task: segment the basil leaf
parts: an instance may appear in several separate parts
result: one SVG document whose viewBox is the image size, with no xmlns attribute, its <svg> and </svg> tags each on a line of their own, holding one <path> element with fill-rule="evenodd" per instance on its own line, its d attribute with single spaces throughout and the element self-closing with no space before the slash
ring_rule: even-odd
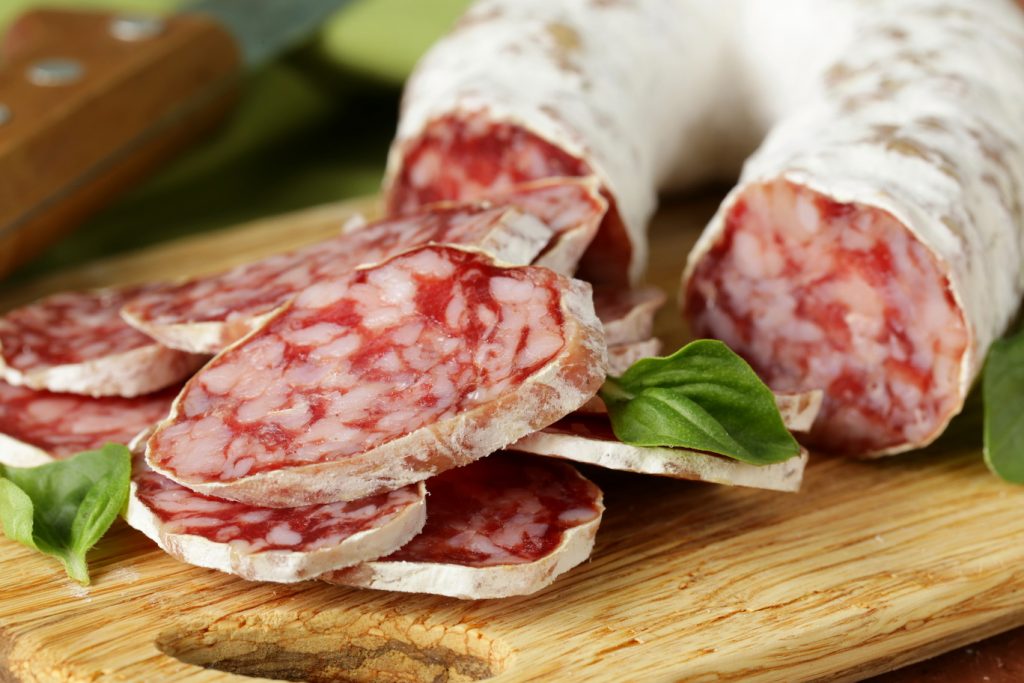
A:
<svg viewBox="0 0 1024 683">
<path fill-rule="evenodd" d="M 83 584 L 89 583 L 85 554 L 104 535 L 128 501 L 131 469 L 131 454 L 125 446 L 107 443 L 101 450 L 83 452 L 69 459 L 31 468 L 0 467 L 0 516 L 5 534 L 9 538 L 60 560 L 71 578 Z"/>
<path fill-rule="evenodd" d="M 749 365 L 723 343 L 713 340 L 697 340 L 668 357 L 643 359 L 635 363 L 620 377 L 608 377 L 599 394 L 607 406 L 614 433 L 619 440 L 631 445 L 677 447 L 710 452 L 758 465 L 780 462 L 800 454 L 799 445 L 784 425 L 771 391 L 757 376 Z"/>
<path fill-rule="evenodd" d="M 988 353 L 982 384 L 984 409 L 983 446 L 984 459 L 990 471 L 1008 482 L 1024 484 L 1024 419 L 1020 416 L 1024 405 L 1024 332 L 1014 336 L 1002 339 L 994 343 Z"/>
</svg>

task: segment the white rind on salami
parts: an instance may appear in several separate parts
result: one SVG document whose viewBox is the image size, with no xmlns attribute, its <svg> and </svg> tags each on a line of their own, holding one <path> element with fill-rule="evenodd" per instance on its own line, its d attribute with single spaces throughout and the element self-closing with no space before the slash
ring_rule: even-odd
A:
<svg viewBox="0 0 1024 683">
<path fill-rule="evenodd" d="M 534 217 L 513 208 L 493 207 L 476 202 L 436 206 L 420 214 L 383 220 L 347 230 L 338 236 L 300 249 L 239 266 L 225 272 L 155 288 L 127 302 L 121 313 L 126 321 L 169 347 L 214 354 L 261 326 L 289 299 L 318 281 L 342 276 L 358 267 L 376 263 L 408 249 L 430 243 L 450 243 L 478 248 L 505 262 L 528 265 L 550 242 L 553 231 Z"/>
<path fill-rule="evenodd" d="M 198 492 L 257 505 L 287 507 L 356 499 L 409 484 L 487 455 L 575 410 L 597 392 L 604 378 L 605 350 L 600 324 L 593 311 L 590 286 L 543 268 L 501 266 L 484 254 L 452 247 L 432 246 L 409 251 L 386 262 L 308 288 L 259 331 L 220 354 L 186 385 L 168 417 L 148 441 L 147 459 L 156 471 Z"/>
<path fill-rule="evenodd" d="M 790 492 L 799 490 L 808 456 L 802 448 L 800 455 L 780 463 L 759 466 L 708 453 L 679 448 L 643 447 L 624 444 L 616 439 L 606 418 L 599 416 L 571 416 L 549 427 L 523 438 L 509 448 L 514 451 L 567 459 L 610 469 L 720 484 Z"/>
<path fill-rule="evenodd" d="M 784 491 L 798 491 L 808 454 L 802 450 L 800 456 L 777 464 L 758 466 L 708 453 L 678 448 L 639 447 L 625 444 L 615 439 L 602 402 L 599 410 L 595 408 L 585 414 L 581 411 L 522 439 L 509 449 L 517 451 L 572 460 L 618 470 L 724 484 Z M 823 396 L 821 390 L 798 394 L 776 394 L 775 399 L 786 428 L 795 432 L 806 432 L 810 430 L 821 408 Z"/>
<path fill-rule="evenodd" d="M 921 0 L 807 2 L 787 6 L 786 16 L 801 16 L 801 21 L 789 25 L 770 4 L 751 3 L 742 23 L 749 82 L 762 85 L 750 98 L 768 122 L 778 122 L 757 153 L 747 161 L 739 186 L 728 196 L 689 258 L 682 295 L 698 333 L 717 335 L 743 354 L 776 391 L 797 391 L 816 385 L 826 389 L 824 412 L 813 439 L 825 448 L 862 455 L 896 454 L 932 442 L 960 409 L 992 341 L 1002 333 L 1018 308 L 1024 283 L 1024 203 L 1024 16 L 1013 1 Z"/>
<path fill-rule="evenodd" d="M 152 471 L 141 457 L 135 457 L 130 494 L 125 518 L 129 525 L 143 533 L 170 555 L 183 562 L 236 575 L 248 580 L 290 583 L 312 578 L 327 572 L 381 557 L 403 546 L 422 530 L 425 519 L 425 489 L 422 483 L 356 501 L 289 509 L 256 507 L 204 496 L 179 485 Z"/>
<path fill-rule="evenodd" d="M 644 341 L 608 346 L 608 374 L 618 376 L 626 372 L 632 364 L 644 358 L 657 356 L 663 347 L 660 339 L 652 338 Z"/>
<path fill-rule="evenodd" d="M 158 393 L 133 398 L 111 397 L 96 398 L 72 394 L 61 394 L 15 386 L 0 381 L 0 463 L 17 467 L 32 467 L 67 458 L 83 451 L 98 449 L 107 443 L 131 444 L 138 435 L 146 432 L 167 415 L 178 389 L 174 386 Z"/>
<path fill-rule="evenodd" d="M 485 0 L 474 4 L 452 31 L 421 60 L 406 86 L 398 131 L 389 156 L 386 185 L 390 210 L 404 212 L 438 199 L 480 198 L 530 179 L 563 175 L 597 175 L 613 206 L 587 259 L 599 267 L 587 270 L 587 276 L 619 281 L 628 273 L 636 281 L 646 264 L 646 225 L 656 205 L 656 189 L 672 180 L 706 179 L 719 173 L 726 157 L 733 166 L 736 154 L 718 154 L 733 141 L 707 135 L 713 102 L 725 97 L 719 70 L 711 68 L 677 69 L 671 65 L 726 64 L 729 42 L 725 28 L 730 24 L 733 7 L 722 3 L 615 2 L 524 0 Z M 717 126 L 742 108 L 734 107 L 717 115 Z M 678 159 L 693 159 L 683 170 Z"/>
<path fill-rule="evenodd" d="M 56 294 L 7 313 L 0 320 L 0 378 L 9 383 L 38 390 L 72 393 L 96 397 L 107 396 L 133 397 L 154 392 L 182 381 L 202 365 L 206 357 L 167 348 L 124 323 L 118 315 L 123 303 L 147 288 L 126 288 Z"/>
<path fill-rule="evenodd" d="M 570 466 L 558 462 L 508 454 L 498 454 L 428 480 L 427 523 L 422 533 L 392 555 L 320 577 L 331 583 L 384 590 L 436 594 L 465 599 L 486 599 L 532 594 L 553 583 L 557 577 L 589 558 L 603 513 L 602 492 Z"/>
<path fill-rule="evenodd" d="M 653 334 L 654 319 L 657 312 L 665 302 L 667 298 L 663 291 L 656 287 L 620 288 L 596 287 L 594 294 L 595 310 L 604 327 L 605 335 L 609 347 L 643 341 L 651 338 Z"/>
</svg>

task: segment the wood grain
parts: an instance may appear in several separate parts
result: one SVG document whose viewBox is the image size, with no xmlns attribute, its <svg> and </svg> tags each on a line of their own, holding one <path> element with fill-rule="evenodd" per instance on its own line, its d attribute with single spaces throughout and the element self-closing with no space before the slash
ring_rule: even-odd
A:
<svg viewBox="0 0 1024 683">
<path fill-rule="evenodd" d="M 11 120 L 0 127 L 0 271 L 0 277 L 62 235 L 220 121 L 234 102 L 240 70 L 239 54 L 230 36 L 213 21 L 197 15 L 170 18 L 159 35 L 140 41 L 122 41 L 110 34 L 110 14 L 56 10 L 34 10 L 19 18 L 9 30 L 0 77 L 0 99 L 12 112 Z M 38 86 L 25 75 L 37 61 L 54 58 L 74 59 L 85 68 L 81 80 L 62 86 Z"/>
<path fill-rule="evenodd" d="M 977 411 L 971 409 L 938 444 L 921 453 L 874 463 L 812 456 L 803 491 L 795 495 L 729 488 L 587 469 L 606 492 L 607 512 L 592 560 L 533 597 L 474 602 L 346 589 L 310 583 L 285 586 L 253 583 L 176 562 L 122 524 L 90 555 L 94 584 L 84 589 L 64 578 L 57 565 L 0 538 L 0 668 L 10 680 L 243 681 L 224 671 L 290 680 L 415 681 L 447 680 L 742 681 L 854 680 L 936 654 L 1024 622 L 1024 490 L 1002 484 L 986 472 L 978 451 Z M 198 271 L 332 233 L 358 203 L 333 205 L 155 249 L 54 278 L 21 292 L 4 293 L 0 306 L 56 288 Z M 655 223 L 652 281 L 672 292 L 688 247 L 715 204 L 713 199 L 668 207 Z M 670 306 L 658 316 L 658 331 L 674 346 L 686 336 Z"/>
</svg>

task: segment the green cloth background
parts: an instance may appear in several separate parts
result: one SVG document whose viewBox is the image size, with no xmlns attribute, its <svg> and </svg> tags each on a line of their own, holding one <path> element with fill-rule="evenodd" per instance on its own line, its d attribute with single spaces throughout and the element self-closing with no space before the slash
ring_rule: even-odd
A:
<svg viewBox="0 0 1024 683">
<path fill-rule="evenodd" d="M 267 215 L 377 191 L 389 141 L 394 132 L 401 84 L 422 52 L 447 29 L 470 0 L 339 0 L 340 9 L 309 42 L 249 76 L 241 105 L 221 129 L 89 221 L 9 279 L 6 286 L 43 273 L 126 250 Z M 55 0 L 44 4 L 80 9 L 104 9 L 164 13 L 184 4 L 175 0 Z M 22 11 L 42 3 L 32 0 L 0 0 L 0 30 Z"/>
</svg>

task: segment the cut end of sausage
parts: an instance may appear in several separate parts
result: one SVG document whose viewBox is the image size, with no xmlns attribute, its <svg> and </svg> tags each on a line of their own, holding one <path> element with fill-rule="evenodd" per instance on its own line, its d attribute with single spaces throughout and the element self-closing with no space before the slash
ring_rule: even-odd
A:
<svg viewBox="0 0 1024 683">
<path fill-rule="evenodd" d="M 388 183 L 386 202 L 390 214 L 407 214 L 433 203 L 448 200 L 496 199 L 515 191 L 517 186 L 525 182 L 565 177 L 590 177 L 594 172 L 586 163 L 520 125 L 494 119 L 486 112 L 466 112 L 461 114 L 444 116 L 431 121 L 417 137 L 402 143 Z M 589 280 L 619 283 L 626 282 L 632 251 L 631 242 L 613 199 L 605 187 L 601 190 L 608 205 L 606 215 L 596 236 L 586 241 L 591 245 L 584 258 L 582 269 Z M 564 256 L 556 252 L 547 256 L 551 263 L 542 265 L 563 266 Z"/>
<path fill-rule="evenodd" d="M 498 598 L 535 593 L 589 557 L 604 509 L 600 490 L 568 464 L 516 454 L 499 453 L 461 468 L 446 472 L 428 480 L 427 522 L 422 532 L 406 545 L 389 556 L 320 577 L 330 583 L 394 591 L 436 594 L 465 599 Z"/>
<path fill-rule="evenodd" d="M 259 505 L 286 507 L 355 499 L 403 486 L 483 457 L 575 410 L 596 393 L 604 379 L 605 347 L 600 325 L 593 311 L 589 286 L 543 268 L 501 266 L 484 254 L 451 247 L 433 246 L 409 251 L 384 263 L 309 287 L 259 331 L 217 356 L 186 385 L 168 418 L 148 441 L 147 458 L 155 470 L 201 493 Z"/>
<path fill-rule="evenodd" d="M 293 508 L 263 508 L 204 496 L 181 486 L 151 470 L 142 457 L 135 457 L 126 521 L 179 561 L 240 576 L 248 580 L 287 583 L 309 579 L 329 571 L 381 557 L 404 545 L 422 530 L 425 519 L 425 487 L 418 484 L 355 501 Z"/>
<path fill-rule="evenodd" d="M 698 259 L 684 290 L 685 311 L 698 335 L 718 337 L 743 356 L 776 392 L 825 391 L 823 410 L 807 441 L 826 450 L 856 455 L 877 455 L 905 451 L 932 442 L 962 406 L 961 369 L 969 345 L 963 312 L 956 304 L 947 279 L 931 252 L 888 212 L 867 205 L 841 203 L 805 187 L 781 180 L 747 186 L 727 209 L 720 238 Z"/>
</svg>

